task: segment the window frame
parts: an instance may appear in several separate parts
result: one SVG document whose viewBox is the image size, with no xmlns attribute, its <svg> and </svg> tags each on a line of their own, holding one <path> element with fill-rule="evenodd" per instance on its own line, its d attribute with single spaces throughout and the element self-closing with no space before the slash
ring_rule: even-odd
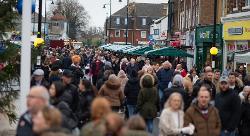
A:
<svg viewBox="0 0 250 136">
<path fill-rule="evenodd" d="M 120 37 L 121 33 L 120 34 L 120 30 L 115 30 L 115 37 L 118 37 L 116 38 Z M 117 31 L 119 34 L 120 35 L 117 35 Z"/>
<path fill-rule="evenodd" d="M 120 17 L 116 17 L 116 25 L 120 25 Z"/>
<path fill-rule="evenodd" d="M 147 22 L 146 18 L 142 18 L 142 26 L 146 26 Z"/>
<path fill-rule="evenodd" d="M 154 35 L 159 35 L 160 33 L 159 34 L 159 29 L 154 29 L 153 32 L 154 30 Z"/>
<path fill-rule="evenodd" d="M 147 31 L 141 31 L 141 36 L 140 37 L 144 39 L 147 38 Z M 142 34 L 145 33 L 145 36 Z"/>
<path fill-rule="evenodd" d="M 124 20 L 124 24 L 127 25 L 128 23 L 128 21 L 126 17 Z"/>
</svg>

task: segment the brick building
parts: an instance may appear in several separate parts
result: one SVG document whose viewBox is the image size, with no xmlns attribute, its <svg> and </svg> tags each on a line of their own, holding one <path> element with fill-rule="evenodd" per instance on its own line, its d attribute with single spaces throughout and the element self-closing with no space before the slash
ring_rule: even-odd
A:
<svg viewBox="0 0 250 136">
<path fill-rule="evenodd" d="M 193 54 L 194 54 L 196 60 L 188 58 L 187 60 L 188 64 L 188 68 L 191 68 L 194 64 L 202 66 L 205 65 L 206 60 L 207 60 L 206 56 L 209 56 L 209 48 L 211 48 L 212 42 L 208 42 L 204 44 L 202 43 L 198 45 L 198 43 L 196 42 L 198 35 L 194 35 L 197 29 L 197 27 L 205 26 L 204 28 L 207 26 L 212 27 L 210 26 L 214 24 L 214 4 L 215 6 L 214 0 L 169 0 L 169 6 L 168 19 L 169 17 L 168 38 L 168 44 L 172 46 L 178 46 L 187 50 L 188 53 Z M 220 18 L 222 14 L 222 0 L 217 0 L 217 19 L 216 21 L 218 25 L 220 22 Z M 204 53 L 200 53 L 196 51 L 198 50 Z M 204 56 L 199 56 L 199 55 L 203 55 Z M 197 62 L 199 63 L 201 64 L 197 64 Z"/>
<path fill-rule="evenodd" d="M 106 41 L 110 43 L 119 42 L 126 42 L 126 26 L 128 22 L 128 43 L 130 43 L 133 45 L 143 44 L 147 44 L 150 28 L 150 24 L 151 24 L 153 20 L 163 17 L 167 12 L 167 7 L 162 4 L 139 3 L 130 3 L 129 6 L 129 16 L 127 21 L 127 8 L 126 6 L 121 9 L 115 13 L 111 15 L 111 27 L 109 27 L 109 19 L 106 20 L 105 24 L 107 32 L 107 37 L 111 36 L 110 37 L 110 42 L 108 37 Z"/>
</svg>

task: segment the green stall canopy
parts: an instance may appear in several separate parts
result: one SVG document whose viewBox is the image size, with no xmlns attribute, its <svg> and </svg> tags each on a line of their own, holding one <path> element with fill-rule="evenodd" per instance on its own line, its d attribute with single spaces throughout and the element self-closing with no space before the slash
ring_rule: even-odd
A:
<svg viewBox="0 0 250 136">
<path fill-rule="evenodd" d="M 153 48 L 148 46 L 146 47 L 145 47 L 135 50 L 128 52 L 128 54 L 135 55 L 144 55 L 145 53 L 145 52 L 153 50 Z"/>
<path fill-rule="evenodd" d="M 171 47 L 166 47 L 158 49 L 157 49 L 145 52 L 146 55 L 150 55 L 161 56 L 165 56 L 180 57 L 189 57 L 193 58 L 193 55 L 189 54 L 182 50 Z"/>
</svg>

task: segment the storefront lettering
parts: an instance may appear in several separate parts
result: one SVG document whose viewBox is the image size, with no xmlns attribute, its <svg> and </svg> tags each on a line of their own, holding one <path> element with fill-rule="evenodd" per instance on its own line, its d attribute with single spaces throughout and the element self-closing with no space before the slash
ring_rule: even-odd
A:
<svg viewBox="0 0 250 136">
<path fill-rule="evenodd" d="M 209 39 L 210 37 L 210 33 L 212 32 L 208 31 L 205 31 L 207 32 L 202 32 L 199 34 L 201 39 Z"/>
<path fill-rule="evenodd" d="M 237 27 L 233 28 L 228 28 L 228 34 L 233 35 L 242 35 L 243 33 L 243 28 L 241 27 Z"/>
</svg>

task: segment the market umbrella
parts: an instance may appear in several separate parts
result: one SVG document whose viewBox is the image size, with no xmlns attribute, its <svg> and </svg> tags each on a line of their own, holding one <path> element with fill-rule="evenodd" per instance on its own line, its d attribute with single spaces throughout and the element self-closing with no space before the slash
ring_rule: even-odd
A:
<svg viewBox="0 0 250 136">
<path fill-rule="evenodd" d="M 163 48 L 157 49 L 145 52 L 146 55 L 151 55 L 162 56 L 166 56 L 181 57 L 189 57 L 193 58 L 193 55 L 189 54 L 182 50 L 171 47 L 165 47 Z"/>
<path fill-rule="evenodd" d="M 123 53 L 127 53 L 132 51 L 137 50 L 144 47 L 140 46 L 134 46 L 134 47 L 129 49 L 123 50 Z"/>
<path fill-rule="evenodd" d="M 145 53 L 146 52 L 152 50 L 153 50 L 153 48 L 149 46 L 148 46 L 146 47 L 145 47 L 135 50 L 128 52 L 128 54 L 137 55 L 144 55 Z"/>
<path fill-rule="evenodd" d="M 107 45 L 103 45 L 98 48 L 103 49 L 104 49 L 109 46 L 111 46 L 111 44 L 105 44 Z"/>
</svg>

